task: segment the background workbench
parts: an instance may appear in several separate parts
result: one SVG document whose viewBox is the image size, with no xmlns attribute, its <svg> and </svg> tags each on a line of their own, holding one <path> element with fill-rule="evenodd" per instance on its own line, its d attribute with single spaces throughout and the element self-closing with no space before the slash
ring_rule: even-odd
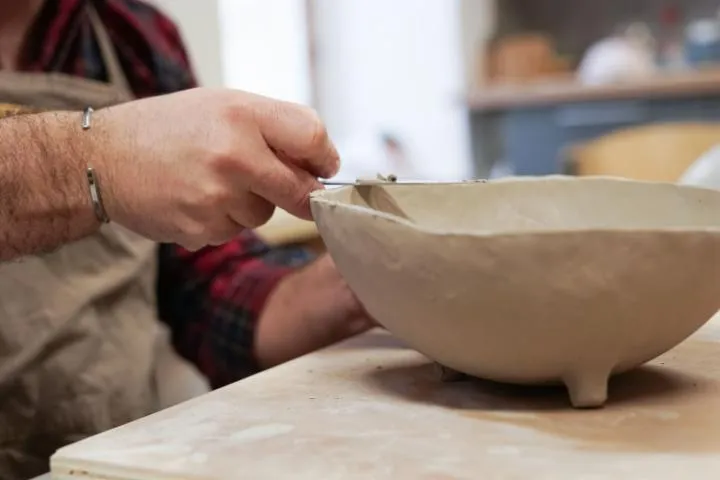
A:
<svg viewBox="0 0 720 480">
<path fill-rule="evenodd" d="M 720 340 L 720 316 L 690 339 L 644 368 L 617 378 L 611 384 L 610 402 L 603 410 L 571 410 L 564 389 L 504 386 L 482 381 L 440 383 L 432 363 L 420 354 L 406 348 L 385 332 L 375 331 L 260 374 L 210 394 L 61 450 L 52 460 L 56 480 L 267 479 L 498 479 L 521 478 L 546 479 L 693 479 L 720 478 Z"/>
</svg>

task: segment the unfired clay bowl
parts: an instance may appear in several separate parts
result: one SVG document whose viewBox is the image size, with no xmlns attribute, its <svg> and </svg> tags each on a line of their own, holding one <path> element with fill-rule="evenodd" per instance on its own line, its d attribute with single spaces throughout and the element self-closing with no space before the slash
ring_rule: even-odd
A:
<svg viewBox="0 0 720 480">
<path fill-rule="evenodd" d="M 615 179 L 552 176 L 547 177 L 447 184 L 354 186 L 316 192 L 310 198 L 314 219 L 337 267 L 368 312 L 392 333 L 432 359 L 455 370 L 480 378 L 520 384 L 565 383 L 575 407 L 598 407 L 606 402 L 608 377 L 640 365 L 669 350 L 698 329 L 720 309 L 720 192 L 701 188 Z"/>
</svg>

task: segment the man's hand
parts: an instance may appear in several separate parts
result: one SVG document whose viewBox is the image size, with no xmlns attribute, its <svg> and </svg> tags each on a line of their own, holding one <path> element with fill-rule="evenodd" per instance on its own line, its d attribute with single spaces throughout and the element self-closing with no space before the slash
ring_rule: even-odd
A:
<svg viewBox="0 0 720 480">
<path fill-rule="evenodd" d="M 91 131 L 83 132 L 94 144 L 93 155 L 87 160 L 97 171 L 107 213 L 112 220 L 153 240 L 178 243 L 189 249 L 224 243 L 244 228 L 258 227 L 270 218 L 276 205 L 302 218 L 310 218 L 308 193 L 323 187 L 316 179 L 332 177 L 339 169 L 339 158 L 323 124 L 312 110 L 306 107 L 233 90 L 193 89 L 184 92 L 136 101 L 95 112 Z"/>
<path fill-rule="evenodd" d="M 256 356 L 261 367 L 268 368 L 332 344 L 372 328 L 376 324 L 368 316 L 337 270 L 330 256 L 325 254 L 313 263 L 284 279 L 269 298 L 259 320 L 256 335 Z"/>
</svg>

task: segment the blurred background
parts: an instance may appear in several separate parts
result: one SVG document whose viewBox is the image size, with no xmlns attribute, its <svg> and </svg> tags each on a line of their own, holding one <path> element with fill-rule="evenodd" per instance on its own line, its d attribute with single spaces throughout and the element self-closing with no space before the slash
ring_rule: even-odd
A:
<svg viewBox="0 0 720 480">
<path fill-rule="evenodd" d="M 321 112 L 345 162 L 340 177 L 347 179 L 383 172 L 405 177 L 455 180 L 476 177 L 565 173 L 588 174 L 606 173 L 653 179 L 674 179 L 720 139 L 720 132 L 713 122 L 720 119 L 720 1 L 707 0 L 662 1 L 658 0 L 340 0 L 153 0 L 179 23 L 202 83 L 207 86 L 229 86 L 311 105 Z"/>
</svg>

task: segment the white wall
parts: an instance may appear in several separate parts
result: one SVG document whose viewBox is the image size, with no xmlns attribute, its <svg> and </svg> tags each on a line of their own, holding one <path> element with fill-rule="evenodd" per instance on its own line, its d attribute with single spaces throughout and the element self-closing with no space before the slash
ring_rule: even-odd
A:
<svg viewBox="0 0 720 480">
<path fill-rule="evenodd" d="M 483 45 L 490 39 L 496 27 L 497 19 L 497 0 L 461 0 L 461 9 L 462 47 L 464 60 L 466 84 L 468 88 L 476 87 L 480 78 L 484 75 L 484 64 L 481 60 L 481 53 Z"/>
<path fill-rule="evenodd" d="M 151 0 L 177 23 L 186 42 L 194 66 L 202 86 L 227 86 L 300 103 L 310 103 L 311 97 L 305 0 Z"/>
<path fill-rule="evenodd" d="M 201 85 L 216 87 L 224 84 L 223 71 L 223 60 L 221 54 L 221 39 L 219 15 L 219 0 L 150 0 L 176 22 L 185 41 L 193 65 Z"/>
<path fill-rule="evenodd" d="M 317 0 L 318 49 L 319 108 L 329 127 L 332 136 L 341 143 L 346 139 L 387 129 L 396 133 L 409 146 L 409 155 L 422 175 L 439 179 L 455 179 L 468 177 L 472 171 L 469 148 L 469 130 L 462 99 L 465 88 L 465 76 L 461 39 L 460 0 Z"/>
<path fill-rule="evenodd" d="M 227 86 L 241 89 L 285 100 L 306 104 L 311 102 L 311 84 L 309 64 L 309 52 L 305 0 L 220 0 L 220 6 L 223 44 L 224 80 Z"/>
</svg>

